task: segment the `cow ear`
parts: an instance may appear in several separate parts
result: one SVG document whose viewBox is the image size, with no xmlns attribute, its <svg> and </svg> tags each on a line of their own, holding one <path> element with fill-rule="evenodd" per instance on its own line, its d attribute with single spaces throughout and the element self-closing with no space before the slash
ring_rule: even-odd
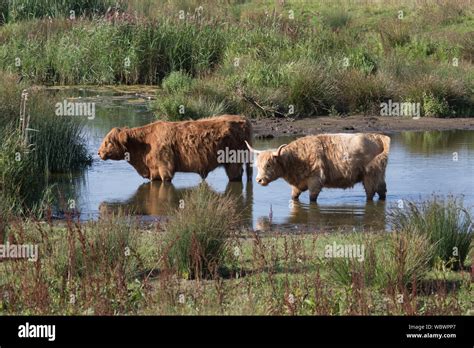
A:
<svg viewBox="0 0 474 348">
<path fill-rule="evenodd" d="M 273 152 L 273 157 L 277 157 L 280 156 L 282 149 L 288 145 L 286 144 L 284 144 L 280 146 L 277 150 Z"/>
</svg>

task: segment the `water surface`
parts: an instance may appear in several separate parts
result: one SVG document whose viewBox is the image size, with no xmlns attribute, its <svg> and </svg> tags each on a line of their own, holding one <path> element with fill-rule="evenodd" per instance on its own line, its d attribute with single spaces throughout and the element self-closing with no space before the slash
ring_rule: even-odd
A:
<svg viewBox="0 0 474 348">
<path fill-rule="evenodd" d="M 424 200 L 434 194 L 443 196 L 452 195 L 463 198 L 466 205 L 471 209 L 474 204 L 474 131 L 432 131 L 428 132 L 404 132 L 391 134 L 391 146 L 386 176 L 388 192 L 386 201 L 366 202 L 362 183 L 350 189 L 323 189 L 318 199 L 318 204 L 309 203 L 309 192 L 303 193 L 297 203 L 290 201 L 290 187 L 282 178 L 263 188 L 255 182 L 256 169 L 251 183 L 229 183 L 223 168 L 219 168 L 209 174 L 206 183 L 217 192 L 229 192 L 236 197 L 239 206 L 244 212 L 245 223 L 255 228 L 264 228 L 271 224 L 297 229 L 304 228 L 319 229 L 383 229 L 387 226 L 386 213 L 389 208 L 399 204 L 401 200 Z M 84 172 L 76 175 L 61 176 L 54 179 L 58 186 L 62 197 L 77 196 L 77 206 L 83 219 L 95 219 L 105 212 L 124 209 L 147 218 L 167 216 L 169 210 L 177 207 L 182 196 L 201 182 L 199 175 L 190 173 L 177 173 L 172 183 L 151 182 L 139 176 L 126 161 L 101 161 L 97 155 L 97 150 L 105 134 L 113 127 L 127 126 L 132 127 L 144 125 L 155 120 L 144 99 L 110 94 L 103 94 L 96 98 L 96 118 L 87 121 L 85 134 L 90 152 L 94 159 L 93 165 Z M 275 148 L 294 139 L 289 137 L 253 141 L 256 149 Z M 75 91 L 76 96 L 92 97 L 87 91 Z"/>
</svg>

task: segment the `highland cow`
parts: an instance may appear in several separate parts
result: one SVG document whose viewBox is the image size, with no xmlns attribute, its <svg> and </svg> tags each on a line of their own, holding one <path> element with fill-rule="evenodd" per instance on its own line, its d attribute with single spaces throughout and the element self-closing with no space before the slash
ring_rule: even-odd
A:
<svg viewBox="0 0 474 348">
<path fill-rule="evenodd" d="M 310 201 L 316 201 L 322 188 L 351 188 L 357 183 L 362 182 L 365 189 L 367 200 L 372 200 L 376 192 L 382 201 L 386 198 L 385 170 L 387 165 L 390 142 L 390 137 L 379 134 L 328 134 L 302 137 L 288 144 L 281 145 L 277 150 L 259 151 L 253 149 L 250 144 L 247 144 L 249 150 L 258 153 L 257 160 L 258 175 L 255 181 L 264 186 L 281 177 L 292 186 L 292 199 L 297 200 L 302 192 L 309 190 L 310 196 Z"/>
<path fill-rule="evenodd" d="M 195 121 L 171 122 L 159 121 L 142 127 L 132 128 L 113 128 L 105 137 L 98 151 L 100 159 L 127 160 L 142 177 L 154 180 L 171 181 L 176 172 L 191 172 L 198 173 L 204 180 L 209 173 L 219 166 L 223 165 L 230 181 L 241 181 L 243 172 L 243 164 L 246 165 L 247 180 L 252 180 L 252 169 L 250 163 L 241 159 L 223 163 L 219 161 L 219 153 L 230 150 L 237 151 L 247 151 L 245 141 L 251 142 L 252 132 L 251 124 L 245 117 L 233 115 L 223 115 L 223 116 L 207 118 Z"/>
</svg>

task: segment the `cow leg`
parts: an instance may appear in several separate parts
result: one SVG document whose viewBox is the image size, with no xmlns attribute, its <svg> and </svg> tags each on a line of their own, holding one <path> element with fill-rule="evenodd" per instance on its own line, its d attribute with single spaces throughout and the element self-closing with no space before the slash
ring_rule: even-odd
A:
<svg viewBox="0 0 474 348">
<path fill-rule="evenodd" d="M 171 182 L 174 175 L 175 174 L 166 168 L 162 167 L 160 167 L 158 171 L 159 172 L 159 176 L 163 182 Z"/>
<path fill-rule="evenodd" d="M 161 181 L 162 179 L 162 177 L 160 171 L 155 169 L 150 169 L 149 172 L 149 179 L 152 181 Z"/>
<path fill-rule="evenodd" d="M 321 179 L 318 177 L 312 177 L 308 179 L 308 187 L 310 195 L 310 202 L 316 202 L 319 194 L 321 192 L 322 186 Z"/>
<path fill-rule="evenodd" d="M 240 181 L 242 180 L 243 170 L 242 164 L 237 163 L 233 163 L 231 164 L 226 164 L 224 165 L 226 173 L 229 179 L 229 181 Z"/>
<path fill-rule="evenodd" d="M 246 170 L 247 182 L 252 182 L 253 174 L 253 170 L 252 165 L 251 163 L 247 163 L 246 166 Z"/>
<path fill-rule="evenodd" d="M 386 191 L 387 193 L 386 185 L 385 181 L 381 181 L 383 182 L 380 182 L 377 188 L 377 191 L 376 191 L 379 197 L 379 200 L 385 200 L 386 198 Z"/>
<path fill-rule="evenodd" d="M 292 200 L 298 200 L 300 195 L 303 192 L 300 189 L 295 186 L 291 186 L 292 188 L 292 195 L 291 193 Z"/>
<path fill-rule="evenodd" d="M 376 191 L 375 186 L 373 181 L 374 180 L 369 177 L 367 178 L 368 177 L 364 178 L 363 183 L 366 193 L 366 197 L 367 201 L 372 201 Z"/>
</svg>

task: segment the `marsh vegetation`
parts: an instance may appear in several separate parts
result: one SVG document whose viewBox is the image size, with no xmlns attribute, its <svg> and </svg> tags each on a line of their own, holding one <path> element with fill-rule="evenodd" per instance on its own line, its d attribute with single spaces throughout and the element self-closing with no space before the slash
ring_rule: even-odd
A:
<svg viewBox="0 0 474 348">
<path fill-rule="evenodd" d="M 148 106 L 156 119 L 183 121 L 225 113 L 243 114 L 251 118 L 277 117 L 287 119 L 318 116 L 379 115 L 381 103 L 391 101 L 421 104 L 421 117 L 471 117 L 474 111 L 473 10 L 469 0 L 427 2 L 430 6 L 411 1 L 377 2 L 228 1 L 218 8 L 213 1 L 38 1 L 20 0 L 0 3 L 0 244 L 39 246 L 38 260 L 0 258 L 0 314 L 168 314 L 411 315 L 472 314 L 472 205 L 463 203 L 461 197 L 435 196 L 416 200 L 409 189 L 395 193 L 405 203 L 402 207 L 390 206 L 387 219 L 367 218 L 373 228 L 356 228 L 355 209 L 349 207 L 354 233 L 338 227 L 329 229 L 321 222 L 342 214 L 326 215 L 316 207 L 295 206 L 288 224 L 317 221 L 321 229 L 292 232 L 271 224 L 279 215 L 278 205 L 258 231 L 242 221 L 252 218 L 248 205 L 262 203 L 252 195 L 252 186 L 246 186 L 246 202 L 231 185 L 226 193 L 216 192 L 203 183 L 191 189 L 147 185 L 131 199 L 143 200 L 144 194 L 162 193 L 167 201 L 175 195 L 180 203 L 168 211 L 165 219 L 145 222 L 121 209 L 105 209 L 98 220 L 84 221 L 74 203 L 75 197 L 56 190 L 55 175 L 70 180 L 94 162 L 86 137 L 86 119 L 78 117 L 59 117 L 54 110 L 55 102 L 71 98 L 67 91 L 45 90 L 47 86 L 85 85 L 86 90 L 102 85 L 155 85 Z M 411 167 L 429 165 L 435 179 L 441 156 L 424 161 L 419 159 L 446 147 L 453 176 L 439 178 L 448 188 L 447 180 L 462 182 L 463 168 L 470 168 L 469 152 L 458 152 L 460 142 L 472 150 L 472 135 L 439 132 L 405 133 L 399 145 L 420 156 L 394 157 L 397 161 L 412 160 Z M 354 246 L 364 251 L 360 259 L 325 251 L 339 247 Z M 428 178 L 407 175 L 404 168 L 397 183 L 413 178 L 434 185 Z M 460 157 L 464 166 L 454 167 L 451 151 Z M 52 214 L 60 206 L 63 218 L 59 223 Z M 25 121 L 20 119 L 21 107 L 26 100 Z M 150 200 L 146 209 L 153 210 L 159 202 Z M 362 214 L 367 216 L 373 207 L 366 206 Z"/>
</svg>

